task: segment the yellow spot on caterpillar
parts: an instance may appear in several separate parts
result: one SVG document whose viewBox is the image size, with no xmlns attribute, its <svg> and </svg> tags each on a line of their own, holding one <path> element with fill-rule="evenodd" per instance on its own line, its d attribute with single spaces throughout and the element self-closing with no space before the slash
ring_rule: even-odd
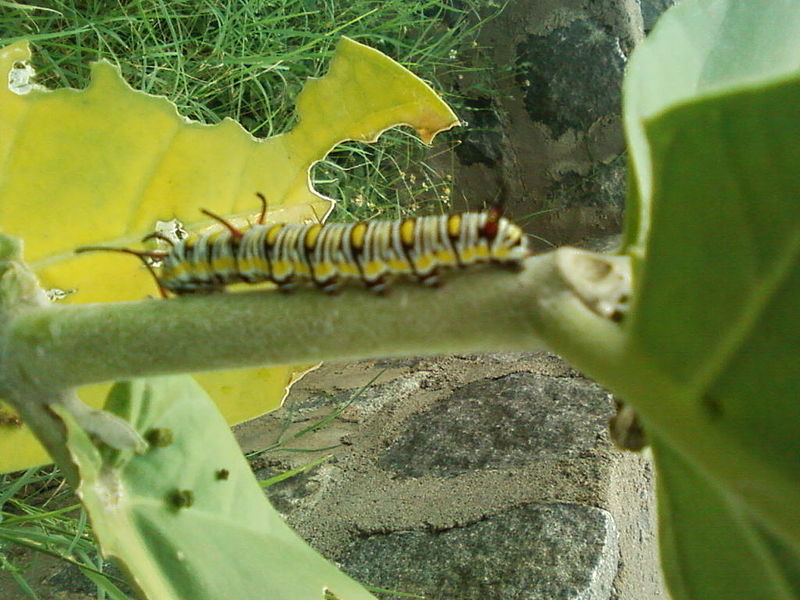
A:
<svg viewBox="0 0 800 600">
<path fill-rule="evenodd" d="M 278 224 L 271 226 L 266 235 L 266 241 L 269 246 L 273 246 L 277 239 L 278 235 L 280 231 L 284 226 L 284 224 Z"/>
<path fill-rule="evenodd" d="M 216 258 L 212 263 L 212 269 L 217 272 L 224 274 L 228 274 L 234 271 L 235 267 L 235 262 L 232 256 L 227 256 L 223 257 Z"/>
<path fill-rule="evenodd" d="M 247 254 L 240 257 L 238 261 L 238 271 L 243 274 L 248 275 L 254 270 L 254 256 Z"/>
<path fill-rule="evenodd" d="M 275 280 L 280 281 L 286 278 L 292 271 L 290 270 L 288 261 L 284 260 L 277 260 L 272 263 L 272 269 L 273 276 Z"/>
<path fill-rule="evenodd" d="M 460 255 L 462 263 L 468 265 L 478 262 L 484 262 L 488 260 L 490 256 L 490 251 L 486 242 L 482 241 L 475 245 L 462 248 L 460 252 Z"/>
<path fill-rule="evenodd" d="M 341 262 L 337 264 L 339 274 L 348 277 L 359 277 L 360 273 L 357 266 L 354 262 Z"/>
<path fill-rule="evenodd" d="M 415 223 L 416 223 L 415 219 L 405 219 L 402 223 L 400 227 L 400 235 L 402 244 L 407 247 L 413 245 L 414 241 Z"/>
<path fill-rule="evenodd" d="M 484 242 L 475 247 L 475 260 L 487 260 L 490 256 L 490 251 L 488 245 Z"/>
<path fill-rule="evenodd" d="M 427 273 L 435 266 L 435 262 L 433 257 L 429 254 L 425 254 L 417 257 L 415 262 L 417 269 L 420 273 Z"/>
<path fill-rule="evenodd" d="M 258 256 L 254 256 L 250 264 L 251 270 L 258 273 L 267 274 L 269 273 L 269 264 L 267 260 Z"/>
<path fill-rule="evenodd" d="M 314 247 L 319 236 L 319 234 L 322 228 L 322 224 L 316 224 L 310 227 L 306 233 L 304 242 L 306 250 L 312 250 Z"/>
<path fill-rule="evenodd" d="M 461 216 L 457 214 L 449 216 L 447 223 L 447 228 L 449 236 L 453 238 L 458 237 L 460 233 L 461 225 Z"/>
<path fill-rule="evenodd" d="M 358 223 L 352 227 L 350 237 L 350 242 L 351 246 L 354 250 L 361 251 L 364 245 L 364 240 L 367 227 L 366 223 Z"/>
<path fill-rule="evenodd" d="M 185 279 L 190 272 L 190 266 L 188 262 L 183 262 L 174 265 L 170 271 L 169 278 L 180 280 L 181 279 Z"/>
<path fill-rule="evenodd" d="M 368 261 L 364 266 L 364 277 L 368 280 L 373 280 L 377 278 L 384 273 L 384 264 L 380 261 Z"/>
<path fill-rule="evenodd" d="M 314 269 L 315 279 L 318 281 L 324 281 L 328 279 L 336 273 L 334 266 L 330 261 L 323 261 L 314 265 Z"/>
<path fill-rule="evenodd" d="M 437 252 L 436 255 L 437 262 L 441 265 L 449 266 L 457 264 L 456 256 L 454 252 L 447 250 L 442 249 Z"/>
<path fill-rule="evenodd" d="M 308 264 L 304 261 L 292 261 L 293 270 L 294 274 L 302 276 L 311 277 L 311 271 Z"/>
<path fill-rule="evenodd" d="M 406 260 L 395 258 L 388 261 L 389 266 L 391 270 L 397 273 L 407 273 L 411 272 L 410 264 Z"/>
</svg>

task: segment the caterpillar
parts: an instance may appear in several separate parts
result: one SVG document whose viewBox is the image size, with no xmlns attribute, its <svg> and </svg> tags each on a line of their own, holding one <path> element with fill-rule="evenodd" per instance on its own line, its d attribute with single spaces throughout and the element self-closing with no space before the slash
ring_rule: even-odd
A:
<svg viewBox="0 0 800 600">
<path fill-rule="evenodd" d="M 392 278 L 399 275 L 413 278 L 425 285 L 437 285 L 441 270 L 460 268 L 483 263 L 493 263 L 516 267 L 530 254 L 527 238 L 519 226 L 502 216 L 498 206 L 484 211 L 352 223 L 300 224 L 289 223 L 265 224 L 266 200 L 263 194 L 257 193 L 263 205 L 258 222 L 240 230 L 224 219 L 206 210 L 201 211 L 223 225 L 221 229 L 207 233 L 195 234 L 176 242 L 159 233 L 151 233 L 142 240 L 159 239 L 168 243 L 169 249 L 152 251 L 98 246 L 77 247 L 76 252 L 101 251 L 123 252 L 139 257 L 154 277 L 163 297 L 169 292 L 176 295 L 217 292 L 237 282 L 256 283 L 270 281 L 286 292 L 300 283 L 308 282 L 327 292 L 336 292 L 346 281 L 359 280 L 374 292 L 385 293 Z M 155 259 L 160 262 L 158 270 L 151 264 Z"/>
</svg>

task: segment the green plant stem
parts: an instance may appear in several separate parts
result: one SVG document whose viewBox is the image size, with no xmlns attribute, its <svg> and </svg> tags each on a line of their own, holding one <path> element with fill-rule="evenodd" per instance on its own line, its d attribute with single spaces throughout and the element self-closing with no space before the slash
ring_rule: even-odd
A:
<svg viewBox="0 0 800 600">
<path fill-rule="evenodd" d="M 553 330 L 552 313 L 568 311 L 570 318 L 562 321 L 577 329 L 563 334 L 569 339 L 595 329 L 598 336 L 619 335 L 618 326 L 592 312 L 577 296 L 562 272 L 558 253 L 575 254 L 574 250 L 565 249 L 529 258 L 520 273 L 494 268 L 452 274 L 440 288 L 428 288 L 412 282 L 397 282 L 385 298 L 357 286 L 349 286 L 336 296 L 308 288 L 286 295 L 273 290 L 220 293 L 211 295 L 121 303 L 63 306 L 26 302 L 23 308 L 6 309 L 0 377 L 0 391 L 20 412 L 73 484 L 75 473 L 64 446 L 64 427 L 49 406 L 55 403 L 65 406 L 88 431 L 116 447 L 133 447 L 139 441 L 124 436 L 132 431 L 125 423 L 114 423 L 111 414 L 91 410 L 76 399 L 73 390 L 81 385 L 163 374 L 371 357 L 483 351 L 530 351 L 544 348 L 541 332 Z M 22 262 L 15 272 L 29 294 L 32 286 Z"/>
<path fill-rule="evenodd" d="M 452 352 L 535 350 L 544 347 L 538 332 L 541 309 L 550 304 L 554 290 L 563 285 L 554 263 L 554 252 L 529 259 L 520 274 L 493 268 L 451 276 L 438 290 L 410 283 L 396 283 L 388 297 L 377 297 L 372 292 L 353 286 L 332 297 L 313 289 L 299 290 L 289 295 L 270 290 L 134 302 L 37 308 L 19 316 L 8 325 L 5 360 L 15 364 L 16 380 L 45 390 L 71 388 L 92 383 L 162 374 L 382 356 L 433 354 Z"/>
</svg>

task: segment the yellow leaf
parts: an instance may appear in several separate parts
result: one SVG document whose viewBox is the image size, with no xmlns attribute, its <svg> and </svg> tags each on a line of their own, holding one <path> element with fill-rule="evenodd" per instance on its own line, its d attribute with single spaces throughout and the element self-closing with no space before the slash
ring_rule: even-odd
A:
<svg viewBox="0 0 800 600">
<path fill-rule="evenodd" d="M 0 229 L 25 241 L 25 257 L 46 288 L 73 292 L 63 302 L 77 303 L 134 300 L 158 293 L 148 273 L 134 258 L 107 253 L 73 255 L 74 248 L 85 245 L 138 246 L 140 238 L 153 230 L 157 222 L 178 219 L 188 228 L 197 229 L 211 224 L 199 211 L 200 207 L 235 218 L 255 215 L 260 208 L 255 192 L 262 192 L 269 201 L 269 220 L 286 222 L 324 218 L 333 202 L 309 187 L 309 169 L 338 143 L 350 139 L 373 142 L 385 129 L 401 124 L 413 126 L 424 141 L 430 142 L 436 133 L 458 123 L 448 106 L 420 79 L 378 51 L 345 38 L 339 42 L 327 76 L 308 82 L 297 100 L 298 123 L 292 131 L 266 139 L 256 139 L 230 118 L 211 126 L 187 120 L 167 99 L 132 90 L 110 63 L 93 63 L 91 84 L 84 90 L 63 89 L 48 91 L 27 85 L 25 68 L 31 52 L 24 41 L 0 50 L 0 81 L 6 81 L 10 72 L 21 86 L 0 86 Z M 273 368 L 200 375 L 197 379 L 217 402 L 230 424 L 252 418 L 279 406 L 296 369 Z M 46 455 L 24 427 L 12 433 L 0 428 L 0 472 L 49 461 Z M 89 405 L 101 406 L 109 386 L 83 388 L 80 395 Z"/>
</svg>

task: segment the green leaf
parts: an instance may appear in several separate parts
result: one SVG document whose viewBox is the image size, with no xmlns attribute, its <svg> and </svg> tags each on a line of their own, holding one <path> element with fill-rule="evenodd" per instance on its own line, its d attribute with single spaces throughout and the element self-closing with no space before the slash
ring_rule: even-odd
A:
<svg viewBox="0 0 800 600">
<path fill-rule="evenodd" d="M 793 78 L 800 66 L 800 42 L 796 33 L 800 27 L 797 2 L 769 3 L 765 8 L 742 0 L 689 0 L 665 12 L 646 41 L 639 46 L 631 58 L 624 86 L 624 119 L 634 177 L 626 218 L 628 250 L 637 255 L 644 254 L 650 222 L 649 212 L 658 190 L 654 188 L 654 171 L 659 168 L 649 147 L 653 137 L 646 133 L 647 123 L 657 120 L 665 111 L 706 98 L 713 99 L 738 90 L 756 89 L 760 86 Z M 696 130 L 699 138 L 706 139 L 710 146 L 716 141 L 710 136 L 719 135 L 712 120 Z M 691 165 L 691 156 L 675 157 Z"/>
<path fill-rule="evenodd" d="M 373 596 L 325 560 L 293 533 L 267 500 L 222 416 L 201 388 L 189 377 L 161 377 L 121 383 L 113 387 L 105 408 L 130 421 L 151 444 L 144 456 L 96 447 L 65 410 L 56 408 L 68 428 L 68 446 L 82 478 L 77 492 L 91 517 L 93 528 L 105 554 L 120 559 L 145 597 L 160 600 L 217 600 L 221 598 L 269 598 L 273 600 L 322 599 L 327 589 L 343 600 L 373 600 Z"/>
<path fill-rule="evenodd" d="M 707 476 L 655 436 L 651 441 L 656 465 L 659 514 L 659 533 L 663 566 L 674 600 L 702 598 L 706 599 L 736 597 L 751 600 L 788 600 L 800 597 L 800 555 L 753 520 L 747 507 L 732 493 Z"/>
<path fill-rule="evenodd" d="M 701 600 L 732 597 L 727 583 L 736 582 L 736 597 L 796 597 L 800 534 L 800 404 L 797 400 L 800 383 L 800 192 L 800 35 L 800 2 L 755 3 L 741 0 L 686 0 L 665 13 L 654 32 L 631 57 L 625 87 L 625 117 L 633 172 L 625 250 L 635 259 L 634 299 L 625 327 L 627 339 L 620 370 L 604 381 L 635 405 L 655 442 L 661 473 L 659 493 L 667 575 L 677 597 Z"/>
</svg>

